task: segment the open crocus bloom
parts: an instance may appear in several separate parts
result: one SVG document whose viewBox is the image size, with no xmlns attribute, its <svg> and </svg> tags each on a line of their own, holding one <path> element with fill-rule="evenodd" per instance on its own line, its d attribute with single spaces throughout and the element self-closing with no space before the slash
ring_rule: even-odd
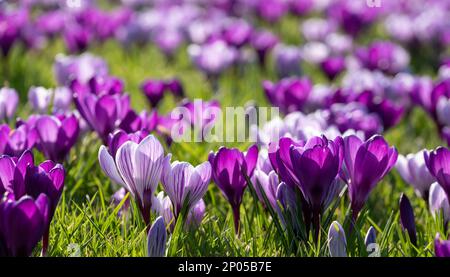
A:
<svg viewBox="0 0 450 277">
<path fill-rule="evenodd" d="M 161 144 L 155 136 L 149 135 L 139 143 L 132 141 L 127 141 L 119 147 L 114 157 L 110 153 L 104 145 L 100 147 L 98 158 L 102 169 L 113 181 L 124 186 L 134 197 L 138 205 L 146 225 L 149 226 L 150 222 L 150 212 L 152 204 L 152 199 L 157 186 L 160 180 L 164 164 L 170 161 L 171 155 L 164 156 L 164 150 Z"/>
</svg>

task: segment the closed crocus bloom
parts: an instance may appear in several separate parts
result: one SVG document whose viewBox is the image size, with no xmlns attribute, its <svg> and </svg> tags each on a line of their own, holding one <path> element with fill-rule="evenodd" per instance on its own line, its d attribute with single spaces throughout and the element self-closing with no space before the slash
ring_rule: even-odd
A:
<svg viewBox="0 0 450 277">
<path fill-rule="evenodd" d="M 64 33 L 64 39 L 67 49 L 70 53 L 80 53 L 86 50 L 91 40 L 92 36 L 88 30 L 89 29 L 83 28 L 83 27 L 76 24 L 72 24 L 65 28 Z"/>
<path fill-rule="evenodd" d="M 59 87 L 54 90 L 53 104 L 53 108 L 52 109 L 54 114 L 65 114 L 69 112 L 71 107 L 73 96 L 71 90 L 66 87 Z"/>
<path fill-rule="evenodd" d="M 186 225 L 190 228 L 196 229 L 200 226 L 203 219 L 205 215 L 206 207 L 205 202 L 201 199 L 195 203 L 190 211 L 186 220 Z"/>
<path fill-rule="evenodd" d="M 265 68 L 266 64 L 266 59 L 269 52 L 275 47 L 278 42 L 279 41 L 277 36 L 271 32 L 266 30 L 264 30 L 260 31 L 254 32 L 252 36 L 250 41 L 251 45 L 255 50 L 257 52 L 258 58 L 259 63 L 261 67 Z"/>
<path fill-rule="evenodd" d="M 346 236 L 344 231 L 341 225 L 337 221 L 333 221 L 331 225 L 330 226 L 328 233 L 328 244 L 329 252 L 331 257 L 347 257 L 347 248 Z"/>
<path fill-rule="evenodd" d="M 276 46 L 273 53 L 275 62 L 275 67 L 277 74 L 279 78 L 283 78 L 291 76 L 301 76 L 301 69 L 300 65 L 301 57 L 301 52 L 299 48 L 295 46 L 289 46 L 280 44 Z"/>
<path fill-rule="evenodd" d="M 188 163 L 175 161 L 171 165 L 169 161 L 163 166 L 162 180 L 162 184 L 166 193 L 167 193 L 172 202 L 174 215 L 177 219 L 183 207 L 186 207 L 186 212 L 190 211 L 195 203 L 199 201 L 205 195 L 211 176 L 211 166 L 209 162 L 205 162 L 195 167 Z"/>
<path fill-rule="evenodd" d="M 263 84 L 264 91 L 271 104 L 280 108 L 285 114 L 292 112 L 301 110 L 307 101 L 312 89 L 312 83 L 310 79 L 306 78 L 286 78 L 275 84 L 269 81 L 264 81 Z"/>
<path fill-rule="evenodd" d="M 437 103 L 436 109 L 437 117 L 438 122 L 443 125 L 450 126 L 450 99 L 445 97 L 440 97 Z"/>
<path fill-rule="evenodd" d="M 450 218 L 450 205 L 447 196 L 445 192 L 440 185 L 436 182 L 431 185 L 429 195 L 429 205 L 430 211 L 435 218 L 439 213 L 443 218 L 445 223 L 449 222 Z"/>
<path fill-rule="evenodd" d="M 232 22 L 226 26 L 223 35 L 223 37 L 228 44 L 233 46 L 237 48 L 240 48 L 249 42 L 253 30 L 250 24 L 244 20 L 240 19 Z"/>
<path fill-rule="evenodd" d="M 127 141 L 119 147 L 115 156 L 112 156 L 105 146 L 101 146 L 99 152 L 98 156 L 101 168 L 113 181 L 124 186 L 134 197 L 142 214 L 145 223 L 150 229 L 150 211 L 152 204 L 152 199 L 157 186 L 160 180 L 164 164 L 170 160 L 171 155 L 164 156 L 164 150 L 161 144 L 153 135 L 149 135 L 139 143 L 132 141 Z"/>
<path fill-rule="evenodd" d="M 143 139 L 147 137 L 149 134 L 148 132 L 144 130 L 135 132 L 133 133 L 127 133 L 121 129 L 117 130 L 113 133 L 109 134 L 108 141 L 108 149 L 110 154 L 114 157 L 116 154 L 119 147 L 123 145 L 126 141 L 132 141 L 136 143 L 140 143 Z"/>
<path fill-rule="evenodd" d="M 14 89 L 6 87 L 2 87 L 4 88 L 0 88 L 0 120 L 10 120 L 15 114 L 19 100 L 18 94 L 17 93 Z"/>
<path fill-rule="evenodd" d="M 153 211 L 158 215 L 163 217 L 164 219 L 165 224 L 168 228 L 168 231 L 172 232 L 175 226 L 175 222 L 172 205 L 171 201 L 169 197 L 164 195 L 164 191 L 160 191 L 157 195 L 153 197 L 152 204 L 152 211 Z"/>
<path fill-rule="evenodd" d="M 145 110 L 138 114 L 134 110 L 130 109 L 123 118 L 117 127 L 128 133 L 143 131 L 148 133 L 154 131 L 157 127 L 159 123 L 160 119 L 157 112 L 153 111 L 150 113 Z"/>
<path fill-rule="evenodd" d="M 148 246 L 147 253 L 148 257 L 165 257 L 166 243 L 167 235 L 163 217 L 159 216 L 153 223 L 148 233 L 147 242 Z"/>
<path fill-rule="evenodd" d="M 333 189 L 336 183 L 337 177 L 341 167 L 343 157 L 342 138 L 338 137 L 333 141 L 329 140 L 325 137 L 313 137 L 306 142 L 304 146 L 291 146 L 289 152 L 293 167 L 292 174 L 298 182 L 296 184 L 300 189 L 313 213 L 313 221 L 316 233 L 316 239 L 318 238 L 320 227 L 320 216 L 322 213 L 328 196 Z"/>
<path fill-rule="evenodd" d="M 184 97 L 184 89 L 182 83 L 179 79 L 175 78 L 171 79 L 170 79 L 165 82 L 165 88 L 169 91 L 176 97 Z"/>
<path fill-rule="evenodd" d="M 417 195 L 421 197 L 426 201 L 428 201 L 428 196 L 431 184 L 435 182 L 435 178 L 431 175 L 425 163 L 424 156 L 424 152 L 428 150 L 422 150 L 416 153 L 412 153 L 405 156 L 399 155 L 395 166 L 398 171 L 407 184 L 412 185 L 415 189 Z"/>
<path fill-rule="evenodd" d="M 84 119 L 92 129 L 96 131 L 99 137 L 106 143 L 109 134 L 115 130 L 117 126 L 129 110 L 130 104 L 129 96 L 125 94 L 123 95 L 115 94 L 117 95 L 110 95 L 106 94 L 99 97 L 95 94 L 83 92 L 76 92 L 74 95 L 74 101 L 79 112 Z"/>
<path fill-rule="evenodd" d="M 344 138 L 344 166 L 343 175 L 347 182 L 349 189 L 349 195 L 351 202 L 351 206 L 353 214 L 353 218 L 354 222 L 365 203 L 370 193 L 382 178 L 389 172 L 396 162 L 398 153 L 394 147 L 390 147 L 382 136 L 376 135 L 365 141 L 363 141 L 355 135 L 351 135 Z"/>
<path fill-rule="evenodd" d="M 39 150 L 42 151 L 45 157 L 56 162 L 63 162 L 76 142 L 79 134 L 79 126 L 78 121 L 75 115 L 65 116 L 59 116 L 61 117 L 43 115 L 36 121 L 36 130 L 38 134 L 38 141 L 37 145 Z"/>
<path fill-rule="evenodd" d="M 85 53 L 78 56 L 65 56 L 59 53 L 56 57 L 53 65 L 53 69 L 55 77 L 59 85 L 64 86 L 69 86 L 73 80 L 77 80 L 85 84 L 94 76 L 102 76 L 107 75 L 108 71 L 108 67 L 105 61 L 101 58 L 93 55 L 89 53 Z"/>
<path fill-rule="evenodd" d="M 278 21 L 282 17 L 286 14 L 288 7 L 286 1 L 282 0 L 262 0 L 257 2 L 256 10 L 259 17 L 271 23 L 274 23 Z"/>
<path fill-rule="evenodd" d="M 450 241 L 448 240 L 442 240 L 440 237 L 439 232 L 436 236 L 434 243 L 435 249 L 435 253 L 436 257 L 443 257 L 447 258 L 450 257 Z"/>
<path fill-rule="evenodd" d="M 147 98 L 150 103 L 152 107 L 157 107 L 157 106 L 162 99 L 164 95 L 165 89 L 166 89 L 165 82 L 161 80 L 145 80 L 141 86 L 141 89 Z"/>
<path fill-rule="evenodd" d="M 257 169 L 254 172 L 254 177 L 255 181 L 253 184 L 255 187 L 256 192 L 261 203 L 266 204 L 265 200 L 266 198 L 271 207 L 275 210 L 277 210 L 277 202 L 276 195 L 279 183 L 279 178 L 275 171 L 272 171 L 268 174 L 267 174 L 261 170 Z M 265 198 L 263 195 L 264 192 Z"/>
<path fill-rule="evenodd" d="M 425 162 L 430 172 L 436 179 L 439 184 L 445 192 L 449 200 L 450 198 L 450 162 L 449 164 L 450 158 L 450 150 L 446 148 L 442 147 L 438 147 L 438 148 L 431 152 L 425 151 L 424 156 Z"/>
<path fill-rule="evenodd" d="M 189 55 L 196 66 L 209 78 L 216 78 L 220 76 L 222 72 L 231 66 L 236 59 L 238 54 L 236 50 L 228 45 L 227 43 L 221 40 L 214 40 L 216 41 L 209 42 L 201 46 L 199 45 L 193 45 L 189 46 L 188 51 Z"/>
<path fill-rule="evenodd" d="M 27 257 L 31 255 L 34 248 L 42 238 L 48 218 L 47 216 L 48 198 L 45 194 L 40 194 L 36 200 L 29 196 L 24 196 L 16 200 L 14 197 L 6 197 L 0 200 L 0 256 L 6 256 L 19 257 L 17 256 Z"/>
<path fill-rule="evenodd" d="M 414 212 L 408 198 L 405 194 L 402 194 L 400 198 L 400 218 L 401 224 L 403 229 L 407 231 L 411 242 L 415 245 L 417 245 L 417 238 Z"/>
<path fill-rule="evenodd" d="M 236 234 L 239 234 L 239 229 L 240 213 L 239 209 L 241 204 L 244 191 L 247 186 L 247 178 L 251 178 L 252 175 L 255 168 L 258 156 L 258 149 L 255 144 L 248 149 L 247 153 L 243 153 L 237 149 L 233 148 L 231 149 L 223 147 L 220 148 L 217 153 L 211 153 L 208 158 L 212 168 L 212 178 L 232 207 L 234 218 L 234 225 Z"/>
<path fill-rule="evenodd" d="M 47 113 L 49 105 L 50 105 L 52 98 L 53 94 L 53 90 L 44 88 L 45 87 L 31 87 L 28 93 L 28 99 L 30 104 L 34 111 L 35 111 L 41 114 Z"/>
<path fill-rule="evenodd" d="M 174 28 L 163 28 L 163 30 L 160 30 L 156 33 L 155 34 L 154 41 L 157 46 L 168 59 L 172 58 L 176 51 L 181 45 L 183 42 L 183 34 L 178 30 Z"/>
<path fill-rule="evenodd" d="M 326 75 L 330 80 L 334 80 L 345 68 L 345 58 L 341 57 L 337 56 L 339 57 L 330 57 L 321 62 L 321 68 Z"/>
<path fill-rule="evenodd" d="M 374 227 L 372 225 L 367 232 L 364 240 L 366 248 L 370 247 L 370 245 L 376 243 L 376 231 Z"/>
</svg>

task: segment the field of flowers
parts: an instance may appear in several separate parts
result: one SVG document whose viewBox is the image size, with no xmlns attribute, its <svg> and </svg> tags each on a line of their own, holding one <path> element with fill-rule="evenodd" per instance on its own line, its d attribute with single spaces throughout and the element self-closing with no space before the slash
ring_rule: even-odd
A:
<svg viewBox="0 0 450 277">
<path fill-rule="evenodd" d="M 450 63 L 450 2 L 444 0 L 185 0 L 0 0 L 0 227 L 0 256 L 103 256 L 122 257 L 163 256 L 314 257 L 319 256 L 450 257 L 448 222 L 450 218 Z M 230 108 L 243 111 L 246 115 L 227 117 Z M 264 120 L 251 121 L 252 115 L 261 119 L 266 111 L 276 111 Z"/>
</svg>

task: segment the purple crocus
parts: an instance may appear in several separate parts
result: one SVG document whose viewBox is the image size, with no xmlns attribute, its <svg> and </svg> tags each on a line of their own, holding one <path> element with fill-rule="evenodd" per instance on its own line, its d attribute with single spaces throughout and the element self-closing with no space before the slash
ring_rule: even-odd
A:
<svg viewBox="0 0 450 277">
<path fill-rule="evenodd" d="M 49 198 L 44 194 L 40 194 L 35 201 L 31 196 L 24 196 L 18 199 L 14 199 L 12 195 L 7 195 L 0 200 L 0 257 L 10 256 L 15 257 L 20 256 L 27 257 L 31 255 L 34 248 L 42 238 L 48 218 L 47 211 L 48 213 Z"/>
<path fill-rule="evenodd" d="M 448 199 L 450 199 L 450 162 L 449 164 L 450 158 L 450 150 L 446 148 L 442 147 L 438 147 L 438 148 L 430 152 L 425 151 L 424 154 L 425 163 L 427 167 L 430 172 L 436 179 L 439 184 L 446 193 Z"/>
<path fill-rule="evenodd" d="M 403 229 L 407 231 L 409 236 L 410 241 L 415 245 L 417 245 L 417 236 L 416 229 L 414 212 L 412 208 L 411 204 L 408 198 L 405 194 L 402 194 L 400 198 L 400 218 L 401 224 Z"/>
<path fill-rule="evenodd" d="M 42 252 L 45 256 L 48 246 L 49 230 L 51 221 L 63 190 L 65 174 L 64 169 L 61 164 L 56 164 L 51 161 L 46 161 L 38 165 L 34 165 L 34 158 L 32 152 L 27 149 L 18 159 L 4 155 L 0 159 L 1 184 L 3 188 L 3 192 L 8 192 L 13 194 L 15 199 L 19 199 L 27 194 L 37 200 L 42 193 L 48 197 L 48 201 L 47 218 L 44 227 L 43 245 Z"/>
<path fill-rule="evenodd" d="M 124 117 L 130 108 L 130 100 L 128 95 L 124 94 L 123 95 L 117 94 L 104 94 L 98 97 L 96 94 L 80 90 L 74 90 L 74 101 L 77 108 L 81 115 L 91 128 L 96 131 L 99 137 L 106 143 L 109 133 L 114 131 L 117 126 Z"/>
<path fill-rule="evenodd" d="M 289 46 L 280 44 L 275 47 L 273 52 L 275 63 L 275 69 L 279 78 L 283 78 L 291 76 L 301 76 L 301 69 L 300 65 L 301 57 L 301 51 L 298 47 L 294 46 Z"/>
<path fill-rule="evenodd" d="M 38 149 L 43 152 L 43 153 L 46 158 L 56 162 L 63 162 L 76 142 L 78 137 L 80 128 L 79 127 L 78 121 L 75 115 L 65 116 L 53 116 L 43 115 L 36 121 L 36 130 L 39 138 L 37 145 Z"/>
<path fill-rule="evenodd" d="M 266 65 L 266 59 L 269 52 L 275 47 L 279 40 L 278 39 L 276 35 L 275 36 L 272 32 L 265 30 L 260 31 L 254 32 L 252 36 L 250 41 L 251 45 L 255 50 L 257 54 L 259 63 L 260 66 L 264 69 Z"/>
<path fill-rule="evenodd" d="M 297 111 L 301 111 L 307 100 L 311 92 L 312 88 L 312 83 L 310 79 L 306 78 L 285 78 L 275 84 L 269 81 L 263 81 L 263 88 L 265 93 L 271 104 L 280 108 L 282 112 L 286 114 L 292 112 Z"/>
<path fill-rule="evenodd" d="M 217 153 L 210 153 L 209 159 L 212 169 L 212 178 L 230 204 L 232 208 L 234 219 L 234 225 L 236 234 L 239 234 L 240 208 L 244 191 L 247 186 L 247 178 L 251 178 L 252 175 L 255 168 L 258 156 L 258 149 L 256 145 L 252 145 L 245 154 L 244 153 L 235 148 L 228 149 L 230 148 L 221 147 Z"/>
<path fill-rule="evenodd" d="M 64 40 L 67 48 L 70 53 L 80 53 L 86 50 L 90 43 L 92 39 L 92 36 L 88 29 L 84 28 L 81 26 L 76 24 L 72 24 L 72 25 L 67 26 L 64 31 Z"/>
<path fill-rule="evenodd" d="M 343 228 L 342 227 L 337 221 L 333 221 L 331 225 L 330 226 L 328 233 L 328 246 L 329 252 L 331 257 L 347 257 L 347 246 L 346 235 Z"/>
<path fill-rule="evenodd" d="M 316 232 L 315 237 L 317 240 L 320 230 L 320 217 L 323 211 L 328 196 L 338 181 L 338 174 L 340 171 L 343 158 L 343 141 L 341 137 L 337 137 L 334 141 L 329 140 L 325 137 L 313 137 L 297 146 L 291 146 L 289 150 L 290 157 L 292 164 L 292 179 L 296 180 L 296 184 L 301 191 L 313 214 L 313 223 Z"/>
<path fill-rule="evenodd" d="M 263 19 L 264 20 L 269 22 L 270 23 L 274 23 L 280 20 L 280 18 L 284 16 L 287 12 L 288 11 L 288 7 L 286 1 L 280 0 L 259 0 L 261 1 L 257 1 L 256 8 L 257 15 Z"/>
<path fill-rule="evenodd" d="M 55 77 L 59 85 L 64 86 L 69 86 L 73 80 L 76 80 L 84 84 L 85 84 L 95 76 L 104 76 L 108 74 L 108 67 L 105 61 L 101 58 L 93 55 L 89 53 L 85 53 L 78 56 L 65 56 L 61 54 L 57 55 L 54 62 L 53 69 Z"/>
<path fill-rule="evenodd" d="M 334 80 L 345 68 L 345 58 L 337 56 L 338 57 L 331 57 L 327 58 L 323 61 L 322 61 L 320 65 L 323 72 L 324 72 L 330 81 Z"/>
<path fill-rule="evenodd" d="M 417 195 L 421 197 L 426 201 L 428 201 L 428 198 L 430 187 L 435 180 L 435 179 L 430 173 L 425 163 L 424 156 L 424 152 L 428 150 L 422 150 L 416 153 L 412 153 L 405 156 L 399 155 L 395 166 L 401 176 L 408 184 L 413 186 L 415 190 Z"/>
<path fill-rule="evenodd" d="M 193 207 L 204 195 L 206 193 L 211 176 L 211 166 L 209 162 L 205 162 L 195 167 L 186 162 L 180 162 L 176 161 L 171 164 L 168 160 L 163 168 L 162 179 L 162 184 L 165 191 L 171 200 L 175 218 L 177 219 L 184 207 L 186 207 L 186 213 L 189 213 Z"/>
<path fill-rule="evenodd" d="M 344 159 L 343 176 L 347 183 L 349 188 L 349 195 L 351 202 L 351 208 L 353 213 L 352 217 L 355 222 L 359 213 L 364 205 L 370 193 L 380 180 L 389 172 L 396 162 L 398 153 L 395 147 L 390 147 L 383 137 L 379 135 L 372 136 L 369 140 L 363 141 L 355 135 L 351 135 L 344 138 Z"/>
<path fill-rule="evenodd" d="M 152 135 L 149 135 L 139 143 L 132 141 L 127 141 L 120 146 L 114 156 L 107 150 L 105 146 L 100 147 L 98 157 L 102 170 L 115 182 L 125 187 L 133 196 L 137 203 L 147 228 L 150 228 L 150 212 L 152 204 L 152 199 L 157 186 L 160 180 L 164 164 L 170 161 L 171 155 L 164 156 L 164 150 L 157 138 Z"/>
<path fill-rule="evenodd" d="M 0 127 L 0 153 L 11 156 L 20 156 L 24 151 L 28 149 L 32 149 L 35 145 L 38 139 L 38 135 L 36 129 L 31 127 L 26 124 L 20 125 L 15 129 L 11 129 L 7 124 L 2 124 Z"/>
<path fill-rule="evenodd" d="M 162 99 L 164 95 L 165 89 L 165 84 L 163 80 L 145 80 L 141 86 L 141 89 L 147 98 L 150 103 L 152 107 L 156 107 L 158 104 Z"/>
<path fill-rule="evenodd" d="M 147 242 L 148 246 L 147 249 L 147 253 L 148 257 L 165 257 L 166 243 L 167 235 L 163 217 L 159 216 L 153 223 L 150 228 L 148 233 Z"/>
<path fill-rule="evenodd" d="M 251 25 L 247 22 L 245 20 L 241 19 L 241 20 L 232 21 L 231 23 L 226 26 L 223 32 L 223 37 L 224 39 L 228 44 L 233 46 L 237 48 L 240 48 L 249 42 L 252 34 L 253 29 Z"/>
<path fill-rule="evenodd" d="M 4 88 L 0 88 L 0 121 L 8 120 L 6 121 L 8 121 L 12 119 L 16 112 L 17 106 L 19 102 L 19 97 L 17 93 L 14 89 L 7 87 L 2 87 Z"/>
<path fill-rule="evenodd" d="M 436 257 L 440 257 L 449 258 L 450 256 L 450 241 L 448 240 L 444 240 L 440 239 L 440 237 L 439 232 L 436 236 L 434 243 L 435 249 L 435 253 Z"/>
</svg>

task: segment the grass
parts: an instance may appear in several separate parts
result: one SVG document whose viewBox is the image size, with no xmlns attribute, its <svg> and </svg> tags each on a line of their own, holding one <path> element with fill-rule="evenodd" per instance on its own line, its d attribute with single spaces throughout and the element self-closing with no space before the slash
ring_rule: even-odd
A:
<svg viewBox="0 0 450 277">
<path fill-rule="evenodd" d="M 146 256 L 146 238 L 145 227 L 135 206 L 123 217 L 116 216 L 118 209 L 110 204 L 110 197 L 118 187 L 112 184 L 100 169 L 97 159 L 97 153 L 101 143 L 93 134 L 89 134 L 80 140 L 65 163 L 67 174 L 64 192 L 51 225 L 49 256 L 68 256 L 72 255 L 91 256 Z M 192 232 L 181 231 L 172 236 L 171 243 L 177 237 L 177 247 L 170 243 L 168 254 L 175 256 L 327 256 L 326 241 L 327 230 L 322 230 L 320 243 L 316 245 L 311 240 L 295 247 L 285 245 L 288 238 L 279 232 L 269 213 L 252 195 L 249 189 L 245 192 L 241 213 L 242 224 L 240 238 L 234 235 L 231 208 L 213 182 L 204 198 L 207 205 L 207 213 L 200 228 Z M 268 71 L 262 72 L 254 65 L 248 66 L 241 77 L 229 72 L 220 80 L 220 93 L 213 96 L 209 85 L 201 74 L 191 65 L 184 47 L 179 51 L 173 63 L 168 63 L 154 46 L 124 50 L 115 42 L 111 41 L 101 45 L 94 45 L 89 51 L 103 57 L 109 64 L 111 73 L 125 80 L 127 90 L 131 95 L 133 107 L 140 111 L 148 107 L 145 99 L 139 90 L 140 83 L 147 78 L 166 78 L 177 76 L 183 81 L 188 98 L 218 99 L 222 106 L 241 106 L 251 100 L 262 106 L 268 106 L 260 85 L 262 79 L 277 80 L 270 66 Z M 377 238 L 382 256 L 432 256 L 434 252 L 433 242 L 436 232 L 446 234 L 441 225 L 432 218 L 424 201 L 415 196 L 412 188 L 404 183 L 397 172 L 393 171 L 374 189 L 361 216 L 353 239 L 349 241 L 349 253 L 355 256 L 368 255 L 360 242 L 371 225 L 377 230 Z M 2 61 L 3 67 L 0 83 L 5 83 L 19 91 L 21 96 L 20 116 L 26 118 L 31 112 L 26 103 L 28 87 L 33 86 L 55 87 L 52 64 L 56 54 L 65 51 L 61 41 L 53 41 L 41 52 L 27 52 L 19 47 L 15 48 L 7 61 Z M 386 134 L 387 140 L 398 148 L 399 152 L 404 154 L 417 151 L 423 147 L 432 148 L 442 144 L 432 122 L 423 111 L 416 109 L 403 122 Z M 415 211 L 418 234 L 418 247 L 413 246 L 399 225 L 398 199 L 403 191 L 410 198 Z M 195 143 L 172 144 L 173 160 L 184 160 L 196 164 L 206 159 L 209 151 L 218 149 L 219 144 Z M 343 194 L 324 217 L 323 221 L 337 220 L 348 225 L 348 196 Z M 289 18 L 273 29 L 281 33 L 286 42 L 300 43 L 297 19 Z M 314 68 L 306 66 L 304 71 L 317 82 L 325 81 L 324 76 Z M 166 113 L 175 104 L 173 99 L 166 99 L 160 109 Z M 244 144 L 229 144 L 244 149 Z M 44 160 L 40 154 L 36 153 L 39 161 Z M 34 254 L 39 256 L 37 247 Z"/>
</svg>

